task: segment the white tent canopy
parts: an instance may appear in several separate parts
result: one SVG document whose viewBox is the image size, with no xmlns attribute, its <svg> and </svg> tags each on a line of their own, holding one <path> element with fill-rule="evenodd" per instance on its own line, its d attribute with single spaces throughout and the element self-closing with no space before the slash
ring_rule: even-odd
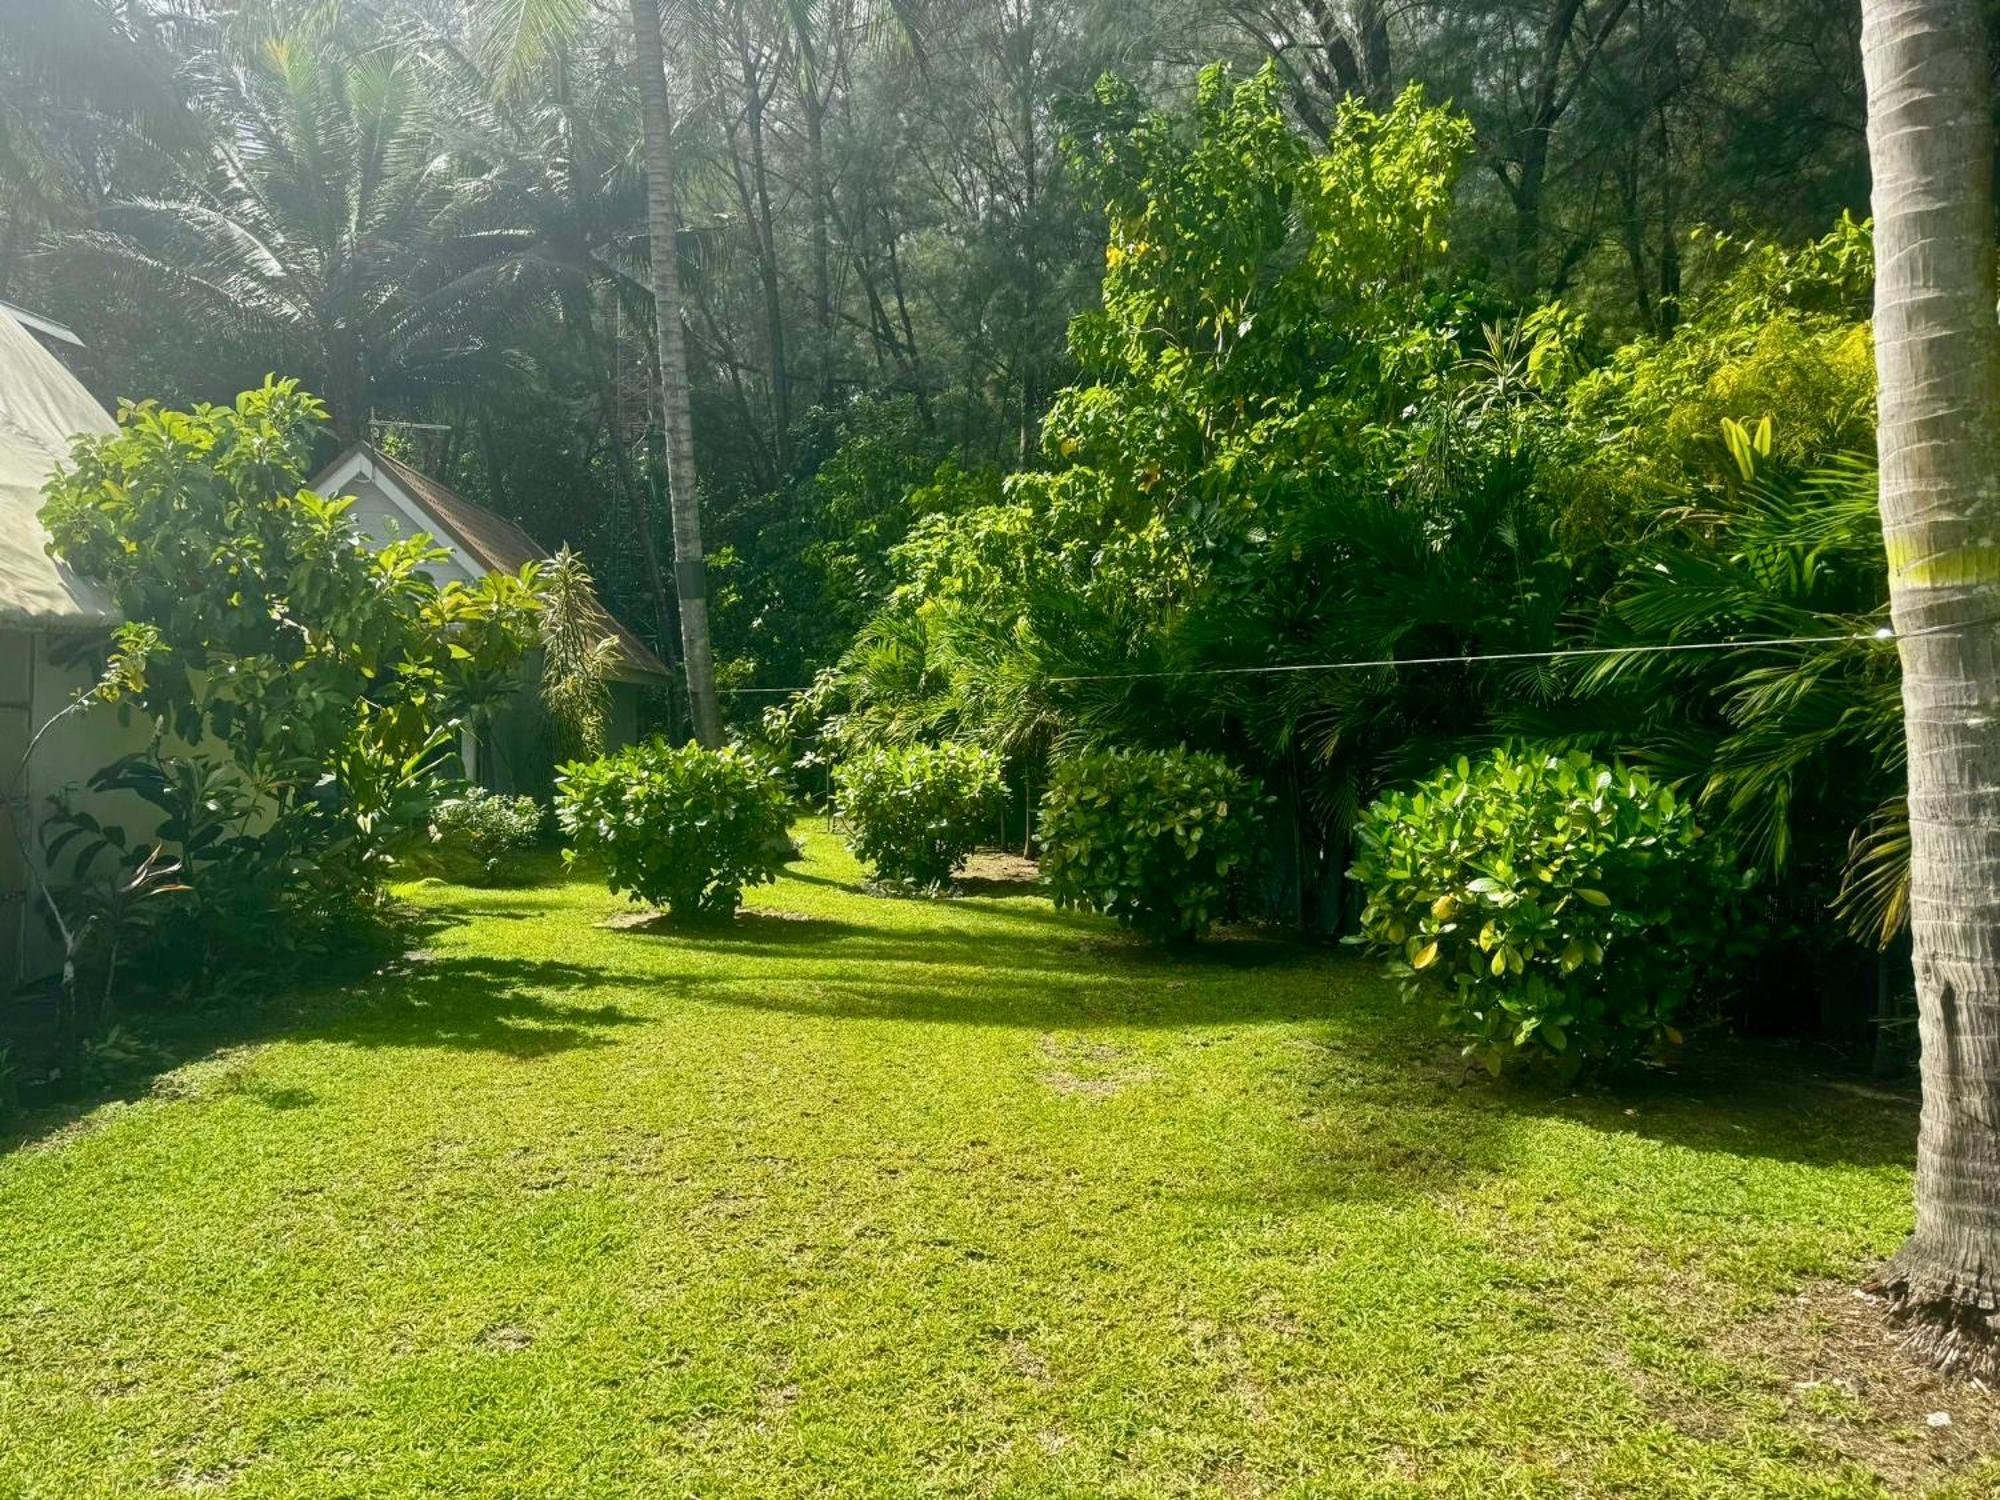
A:
<svg viewBox="0 0 2000 1500">
<path fill-rule="evenodd" d="M 71 437 L 81 432 L 108 433 L 116 425 L 80 382 L 12 316 L 0 310 L 0 627 L 36 630 L 84 630 L 104 628 L 117 622 L 117 613 L 107 593 L 47 555 L 48 534 L 39 519 L 43 485 L 58 463 L 68 458 Z"/>
</svg>

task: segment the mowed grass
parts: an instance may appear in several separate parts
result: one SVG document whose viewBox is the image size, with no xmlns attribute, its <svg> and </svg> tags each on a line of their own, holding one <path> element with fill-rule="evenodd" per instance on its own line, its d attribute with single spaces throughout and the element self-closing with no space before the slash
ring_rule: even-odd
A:
<svg viewBox="0 0 2000 1500">
<path fill-rule="evenodd" d="M 1806 1496 L 1997 1492 L 1976 1393 L 1832 1371 L 1849 1279 L 1906 1230 L 1912 1112 L 1742 1058 L 1711 1078 L 1584 1094 L 1473 1082 L 1363 960 L 1240 935 L 1170 958 L 1025 893 L 923 903 L 870 897 L 834 840 L 811 832 L 808 859 L 720 934 L 607 928 L 620 903 L 582 880 L 487 893 L 431 884 L 412 892 L 443 923 L 413 960 L 346 992 L 309 998 L 273 1038 L 206 1057 L 162 1078 L 150 1094 L 18 1142 L 0 1162 L 0 1494 L 43 1497 L 204 1493 L 238 1496 Z"/>
</svg>

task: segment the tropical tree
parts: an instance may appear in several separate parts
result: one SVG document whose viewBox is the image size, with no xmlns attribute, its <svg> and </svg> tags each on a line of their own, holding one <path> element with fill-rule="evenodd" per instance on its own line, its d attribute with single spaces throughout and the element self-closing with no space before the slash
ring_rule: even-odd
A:
<svg viewBox="0 0 2000 1500">
<path fill-rule="evenodd" d="M 707 581 L 698 502 L 698 485 L 680 280 L 676 252 L 678 223 L 671 98 L 667 90 L 658 0 L 630 0 L 634 47 L 633 74 L 641 105 L 648 198 L 649 260 L 653 292 L 681 643 L 695 736 L 704 747 L 715 748 L 722 741 L 708 613 Z"/>
<path fill-rule="evenodd" d="M 0 8 L 0 293 L 36 229 L 68 222 L 108 193 L 105 172 L 135 154 L 156 168 L 193 149 L 201 139 L 200 121 L 189 111 L 174 78 L 175 57 L 163 34 L 192 17 L 157 13 L 147 6 L 102 4 L 97 0 L 11 0 Z"/>
<path fill-rule="evenodd" d="M 302 373 L 325 395 L 337 436 L 360 436 L 376 403 L 407 406 L 428 393 L 512 378 L 503 347 L 489 332 L 504 316 L 504 287 L 483 273 L 495 247 L 471 227 L 462 177 L 431 128 L 416 72 L 403 52 L 369 45 L 339 28 L 331 12 L 316 12 L 205 55 L 196 103 L 218 123 L 207 165 L 192 181 L 162 193 L 133 194 L 106 205 L 76 244 L 141 296 L 163 292 L 190 320 L 224 325 L 255 341 L 266 366 Z"/>
<path fill-rule="evenodd" d="M 2000 932 L 2000 547 L 2000 328 L 1996 328 L 1992 124 L 1986 47 L 1977 0 L 1865 0 L 1862 9 L 1877 256 L 1875 333 L 1879 379 L 1880 497 L 1893 617 L 1900 642 L 1908 746 L 1911 914 L 1924 1078 L 1914 1234 L 1874 1280 L 1915 1347 L 1943 1367 L 1989 1376 L 2000 1368 Z"/>
<path fill-rule="evenodd" d="M 517 411 L 495 412 L 491 399 L 474 405 L 493 500 L 540 501 L 546 506 L 532 531 L 589 539 L 615 565 L 630 560 L 637 567 L 600 570 L 599 578 L 636 576 L 659 629 L 670 632 L 676 606 L 656 535 L 652 499 L 637 441 L 651 406 L 623 399 L 633 359 L 616 332 L 627 314 L 642 312 L 651 299 L 632 233 L 643 217 L 645 186 L 631 147 L 637 113 L 628 71 L 605 51 L 582 45 L 564 17 L 527 0 L 520 8 L 489 7 L 469 49 L 435 26 L 412 26 L 407 46 L 423 61 L 441 143 L 479 173 L 467 188 L 468 212 L 491 256 L 483 272 L 494 285 L 506 285 L 524 315 L 510 351 L 532 364 L 537 378 Z M 547 450 L 550 418 L 565 424 L 596 470 L 585 496 L 522 473 L 529 454 Z M 581 528 L 578 501 L 609 491 L 598 528 Z M 528 482 L 502 486 L 501 469 Z"/>
<path fill-rule="evenodd" d="M 70 465 L 51 481 L 43 517 L 55 556 L 107 586 L 125 619 L 100 699 L 140 713 L 154 727 L 150 746 L 94 775 L 97 790 L 135 793 L 166 815 L 159 827 L 198 903 L 202 950 L 260 954 L 295 941 L 285 914 L 314 927 L 373 906 L 397 850 L 415 835 L 438 784 L 457 766 L 456 733 L 513 690 L 536 624 L 535 568 L 439 585 L 432 575 L 446 554 L 425 536 L 406 537 L 376 551 L 356 544 L 347 498 L 321 497 L 306 486 L 324 407 L 287 380 L 243 393 L 232 406 L 166 412 L 149 402 L 129 408 L 117 433 L 77 439 Z M 79 812 L 70 822 L 89 842 L 138 847 Z"/>
</svg>

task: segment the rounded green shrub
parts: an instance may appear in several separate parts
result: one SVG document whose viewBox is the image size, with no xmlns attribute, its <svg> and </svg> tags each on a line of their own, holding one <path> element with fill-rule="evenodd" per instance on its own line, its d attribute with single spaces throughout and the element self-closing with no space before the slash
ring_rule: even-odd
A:
<svg viewBox="0 0 2000 1500">
<path fill-rule="evenodd" d="M 1639 772 L 1599 764 L 1584 752 L 1498 751 L 1474 763 L 1462 757 L 1411 791 L 1388 793 L 1366 810 L 1355 832 L 1357 855 L 1349 873 L 1365 890 L 1359 942 L 1387 956 L 1407 999 L 1440 996 L 1444 1024 L 1494 1073 L 1518 1057 L 1558 1060 L 1565 1069 L 1677 1045 L 1690 1007 L 1741 936 L 1728 899 L 1740 886 L 1700 835 L 1689 806 Z"/>
<path fill-rule="evenodd" d="M 1115 750 L 1079 755 L 1059 765 L 1040 807 L 1041 872 L 1057 905 L 1102 912 L 1158 941 L 1196 939 L 1231 910 L 1240 879 L 1261 848 L 1263 795 L 1257 782 L 1215 756 L 1178 749 L 1161 752 Z"/>
<path fill-rule="evenodd" d="M 676 918 L 729 917 L 737 907 L 744 887 L 774 880 L 787 855 L 790 802 L 777 771 L 735 746 L 709 751 L 692 743 L 676 748 L 657 740 L 626 748 L 595 761 L 562 766 L 557 777 L 556 816 L 568 840 L 565 858 L 588 857 L 601 863 L 609 888 L 639 902 L 668 908 Z"/>
<path fill-rule="evenodd" d="M 837 807 L 850 829 L 849 847 L 884 880 L 933 890 L 946 883 L 985 832 L 991 831 L 1003 796 L 1000 758 L 991 751 L 969 744 L 946 742 L 937 745 L 882 746 L 843 763 L 836 771 Z"/>
<path fill-rule="evenodd" d="M 430 825 L 431 841 L 445 875 L 471 884 L 504 880 L 514 858 L 536 846 L 543 823 L 543 810 L 533 797 L 498 794 L 475 786 L 435 804 Z"/>
</svg>

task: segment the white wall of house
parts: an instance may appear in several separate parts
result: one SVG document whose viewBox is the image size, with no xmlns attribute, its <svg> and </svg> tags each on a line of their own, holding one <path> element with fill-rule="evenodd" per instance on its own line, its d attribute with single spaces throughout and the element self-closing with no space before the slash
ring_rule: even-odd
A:
<svg viewBox="0 0 2000 1500">
<path fill-rule="evenodd" d="M 540 652 L 535 650 L 523 663 L 521 688 L 462 738 L 461 750 L 468 778 L 495 791 L 548 794 L 552 769 L 549 728 L 533 687 L 539 678 Z M 378 476 L 373 458 L 359 451 L 321 476 L 318 482 L 326 492 L 353 497 L 349 516 L 357 532 L 377 547 L 418 534 L 428 535 L 446 554 L 427 569 L 438 583 L 474 582 L 487 572 L 480 560 L 462 552 L 429 515 L 405 495 L 392 477 Z M 642 686 L 632 681 L 610 683 L 610 712 L 607 727 L 607 748 L 618 748 L 640 738 Z"/>
<path fill-rule="evenodd" d="M 338 487 L 341 493 L 353 496 L 354 504 L 349 514 L 358 532 L 375 546 L 380 547 L 421 533 L 430 535 L 434 542 L 450 551 L 451 555 L 430 565 L 428 570 L 439 584 L 475 581 L 484 571 L 477 572 L 421 516 L 411 514 L 375 479 L 365 474 L 358 474 Z"/>
<path fill-rule="evenodd" d="M 145 839 L 156 823 L 155 811 L 130 793 L 111 796 L 86 791 L 91 775 L 122 756 L 144 748 L 151 737 L 151 722 L 100 703 L 63 713 L 93 681 L 98 664 L 94 653 L 76 661 L 76 636 L 0 629 L 0 784 L 8 787 L 8 828 L 0 831 L 0 979 L 10 987 L 46 978 L 60 970 L 63 956 L 30 873 L 60 885 L 67 879 L 68 857 L 51 873 L 43 856 L 45 823 L 58 795 L 106 822 L 122 824 L 134 839 Z M 33 735 L 47 727 L 24 767 L 22 758 Z"/>
</svg>

